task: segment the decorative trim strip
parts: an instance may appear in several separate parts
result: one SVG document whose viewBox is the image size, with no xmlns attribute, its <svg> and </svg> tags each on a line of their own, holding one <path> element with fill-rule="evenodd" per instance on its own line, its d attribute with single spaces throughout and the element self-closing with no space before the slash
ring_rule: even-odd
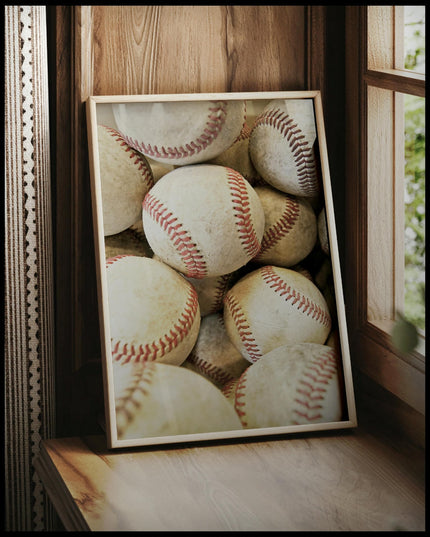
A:
<svg viewBox="0 0 430 537">
<path fill-rule="evenodd" d="M 34 462 L 39 453 L 41 440 L 54 436 L 55 413 L 54 374 L 53 273 L 52 226 L 50 181 L 49 124 L 47 53 L 46 6 L 5 6 L 5 107 L 6 117 L 5 156 L 6 242 L 5 329 L 5 467 L 6 481 L 11 485 L 5 489 L 5 530 L 10 531 L 42 531 L 51 528 L 53 513 L 40 479 L 34 469 Z"/>
</svg>

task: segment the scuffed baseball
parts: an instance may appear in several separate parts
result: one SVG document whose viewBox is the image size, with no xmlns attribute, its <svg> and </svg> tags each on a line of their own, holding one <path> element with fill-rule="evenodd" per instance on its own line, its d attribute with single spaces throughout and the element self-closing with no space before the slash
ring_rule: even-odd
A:
<svg viewBox="0 0 430 537">
<path fill-rule="evenodd" d="M 250 364 L 241 355 L 231 342 L 225 329 L 222 313 L 216 313 L 207 316 L 202 319 L 198 338 L 194 347 L 182 366 L 192 370 L 202 375 L 209 380 L 219 388 L 223 388 L 227 383 L 239 377 Z"/>
<path fill-rule="evenodd" d="M 265 217 L 265 229 L 262 240 L 261 248 L 254 260 L 259 263 L 270 264 L 286 267 L 291 267 L 306 258 L 314 247 L 317 240 L 317 219 L 312 207 L 306 199 L 289 195 L 270 187 L 256 186 L 255 190 L 258 195 L 263 206 Z"/>
<path fill-rule="evenodd" d="M 144 199 L 142 215 L 144 231 L 150 246 L 156 255 L 163 261 L 188 277 L 199 279 L 231 273 L 243 266 L 254 257 L 259 251 L 264 230 L 264 211 L 261 203 L 253 188 L 238 172 L 224 166 L 201 164 L 180 167 L 162 177 L 154 186 Z"/>
<path fill-rule="evenodd" d="M 130 147 L 116 130 L 99 124 L 97 128 L 98 136 L 98 141 L 103 222 L 104 235 L 108 236 L 122 232 L 141 219 L 141 206 L 146 193 L 150 190 L 154 183 L 151 167 L 145 157 Z"/>
<path fill-rule="evenodd" d="M 194 287 L 197 293 L 200 307 L 200 313 L 202 317 L 221 311 L 223 307 L 223 301 L 226 293 L 236 279 L 236 272 L 200 279 L 185 277 Z"/>
<path fill-rule="evenodd" d="M 183 435 L 208 432 L 243 429 L 235 411 L 219 389 L 201 375 L 182 367 L 154 362 L 132 362 L 121 364 L 113 362 L 113 378 L 116 424 L 118 439 L 122 440 L 127 439 Z"/>
<path fill-rule="evenodd" d="M 251 362 L 255 362 L 275 348 L 285 344 L 307 342 L 324 344 L 331 329 L 331 318 L 326 300 L 316 285 L 305 276 L 291 269 L 270 265 L 266 265 L 242 277 L 228 292 L 224 300 L 224 319 L 227 332 L 232 342 L 243 356 Z"/>
<path fill-rule="evenodd" d="M 340 421 L 342 417 L 342 400 L 338 369 L 338 359 L 335 350 L 328 346 L 312 343 L 302 343 L 281 346 L 264 355 L 260 360 L 249 367 L 236 383 L 226 389 L 226 398 L 236 409 L 244 428 L 277 427 L 281 426 L 311 424 Z"/>
<path fill-rule="evenodd" d="M 230 167 L 237 171 L 253 186 L 261 182 L 261 178 L 254 166 L 249 155 L 249 141 L 251 130 L 249 126 L 245 124 L 239 137 L 235 140 L 231 146 L 218 156 L 207 162 L 213 164 Z"/>
<path fill-rule="evenodd" d="M 249 151 L 251 159 L 258 173 L 271 185 L 284 192 L 301 197 L 314 197 L 320 193 L 320 185 L 315 156 L 316 127 L 312 99 L 280 99 L 271 101 L 256 119 L 251 131 L 249 145 Z"/>
<path fill-rule="evenodd" d="M 107 289 L 112 359 L 121 363 L 131 362 L 154 361 L 176 365 L 182 365 L 196 342 L 200 326 L 200 314 L 197 293 L 190 283 L 169 266 L 150 258 L 133 256 L 118 256 L 106 261 Z"/>
<path fill-rule="evenodd" d="M 186 165 L 200 163 L 214 158 L 230 147 L 240 134 L 245 121 L 246 107 L 245 100 L 219 100 L 217 101 L 200 101 L 125 103 L 112 105 L 114 117 L 119 130 L 123 135 L 128 144 L 146 156 L 158 162 L 174 165 Z"/>
<path fill-rule="evenodd" d="M 105 244 L 105 257 L 106 259 L 118 256 L 119 255 L 131 255 L 147 257 L 152 257 L 152 253 L 150 248 L 143 233 L 140 229 L 142 228 L 141 221 L 125 230 L 115 235 L 106 236 L 104 240 Z"/>
</svg>

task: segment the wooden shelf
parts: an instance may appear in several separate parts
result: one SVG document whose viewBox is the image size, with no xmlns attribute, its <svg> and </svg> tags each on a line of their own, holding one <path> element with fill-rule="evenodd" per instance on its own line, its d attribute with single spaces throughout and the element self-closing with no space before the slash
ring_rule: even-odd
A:
<svg viewBox="0 0 430 537">
<path fill-rule="evenodd" d="M 425 491 L 424 464 L 376 437 L 357 429 L 342 432 L 275 438 L 269 441 L 248 441 L 240 443 L 174 445 L 167 449 L 135 448 L 108 451 L 104 436 L 94 436 L 44 440 L 36 465 L 36 469 L 61 520 L 68 531 L 369 531 L 388 531 L 392 530 L 425 531 Z"/>
</svg>

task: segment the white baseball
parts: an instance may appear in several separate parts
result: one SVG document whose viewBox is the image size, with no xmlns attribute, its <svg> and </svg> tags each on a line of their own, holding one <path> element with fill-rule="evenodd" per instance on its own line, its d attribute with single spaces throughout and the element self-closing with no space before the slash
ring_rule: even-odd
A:
<svg viewBox="0 0 430 537">
<path fill-rule="evenodd" d="M 185 165 L 203 162 L 215 157 L 230 147 L 240 134 L 245 121 L 246 106 L 243 100 L 195 101 L 133 103 L 113 104 L 113 110 L 114 116 L 119 130 L 130 145 L 143 154 L 158 162 L 174 165 Z"/>
<path fill-rule="evenodd" d="M 240 418 L 244 428 L 255 428 L 310 424 L 338 421 L 342 419 L 342 400 L 338 369 L 338 361 L 336 351 L 328 346 L 312 343 L 303 343 L 281 346 L 264 355 L 259 361 L 251 365 L 234 385 L 228 387 L 230 391 L 226 395 L 227 400 L 232 403 Z"/>
<path fill-rule="evenodd" d="M 116 130 L 102 125 L 98 125 L 98 142 L 103 220 L 104 236 L 120 233 L 141 219 L 141 206 L 146 193 L 150 190 L 154 183 L 151 167 L 145 157 L 130 147 Z"/>
<path fill-rule="evenodd" d="M 320 187 L 315 154 L 316 129 L 312 99 L 272 100 L 256 119 L 251 132 L 249 146 L 250 157 L 256 169 L 266 182 L 284 192 L 303 197 L 315 197 L 320 191 Z"/>
<path fill-rule="evenodd" d="M 219 388 L 223 387 L 232 380 L 239 377 L 250 364 L 244 359 L 240 353 L 234 346 L 230 340 L 225 329 L 222 313 L 216 313 L 207 316 L 202 319 L 198 338 L 194 347 L 190 354 L 182 365 L 202 375 L 213 383 Z"/>
<path fill-rule="evenodd" d="M 306 258 L 313 249 L 317 240 L 317 219 L 314 211 L 306 199 L 292 196 L 270 187 L 256 186 L 255 189 L 263 206 L 265 217 L 265 228 L 260 251 L 254 259 L 257 263 L 272 264 L 285 267 L 291 267 Z"/>
<path fill-rule="evenodd" d="M 118 256 L 106 261 L 107 288 L 112 356 L 113 360 L 122 363 L 130 362 L 151 361 L 180 365 L 187 357 L 196 342 L 200 325 L 200 315 L 197 295 L 192 285 L 173 269 L 165 264 L 150 258 L 133 256 Z"/>
<path fill-rule="evenodd" d="M 116 423 L 118 438 L 122 440 L 127 439 L 180 435 L 242 429 L 240 421 L 232 406 L 218 389 L 208 380 L 194 372 L 182 367 L 154 362 L 132 362 L 121 364 L 113 362 L 113 377 Z"/>
<path fill-rule="evenodd" d="M 237 171 L 253 186 L 261 182 L 261 178 L 255 168 L 249 155 L 249 141 L 251 130 L 249 126 L 245 124 L 240 135 L 231 146 L 218 156 L 208 162 L 208 163 L 230 167 Z"/>
<path fill-rule="evenodd" d="M 257 254 L 260 248 L 264 229 L 264 211 L 261 203 L 253 188 L 238 172 L 223 166 L 201 164 L 180 167 L 162 177 L 154 186 L 144 199 L 142 215 L 144 231 L 151 248 L 160 259 L 186 276 L 198 279 L 217 276 L 233 272 L 243 266 Z"/>
<path fill-rule="evenodd" d="M 291 269 L 267 265 L 249 273 L 240 280 L 227 292 L 224 302 L 224 319 L 227 332 L 232 342 L 243 356 L 251 362 L 255 362 L 275 348 L 285 344 L 305 342 L 324 343 L 331 329 L 331 318 L 325 298 L 315 284 L 305 276 Z"/>
<path fill-rule="evenodd" d="M 200 313 L 202 317 L 221 311 L 223 307 L 223 302 L 225 295 L 235 279 L 236 273 L 235 272 L 217 276 L 200 279 L 185 277 L 194 287 L 197 293 L 200 307 Z"/>
</svg>

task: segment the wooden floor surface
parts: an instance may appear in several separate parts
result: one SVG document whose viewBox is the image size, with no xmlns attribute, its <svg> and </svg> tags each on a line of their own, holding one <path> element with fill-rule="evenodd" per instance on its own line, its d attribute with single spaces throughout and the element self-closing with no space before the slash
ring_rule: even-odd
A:
<svg viewBox="0 0 430 537">
<path fill-rule="evenodd" d="M 354 430 L 340 433 L 215 445 L 187 445 L 160 449 L 136 448 L 108 451 L 103 436 L 49 440 L 44 442 L 36 467 L 66 530 L 123 531 L 386 531 L 394 530 L 425 531 L 424 471 L 421 462 L 414 460 L 371 435 Z"/>
</svg>

